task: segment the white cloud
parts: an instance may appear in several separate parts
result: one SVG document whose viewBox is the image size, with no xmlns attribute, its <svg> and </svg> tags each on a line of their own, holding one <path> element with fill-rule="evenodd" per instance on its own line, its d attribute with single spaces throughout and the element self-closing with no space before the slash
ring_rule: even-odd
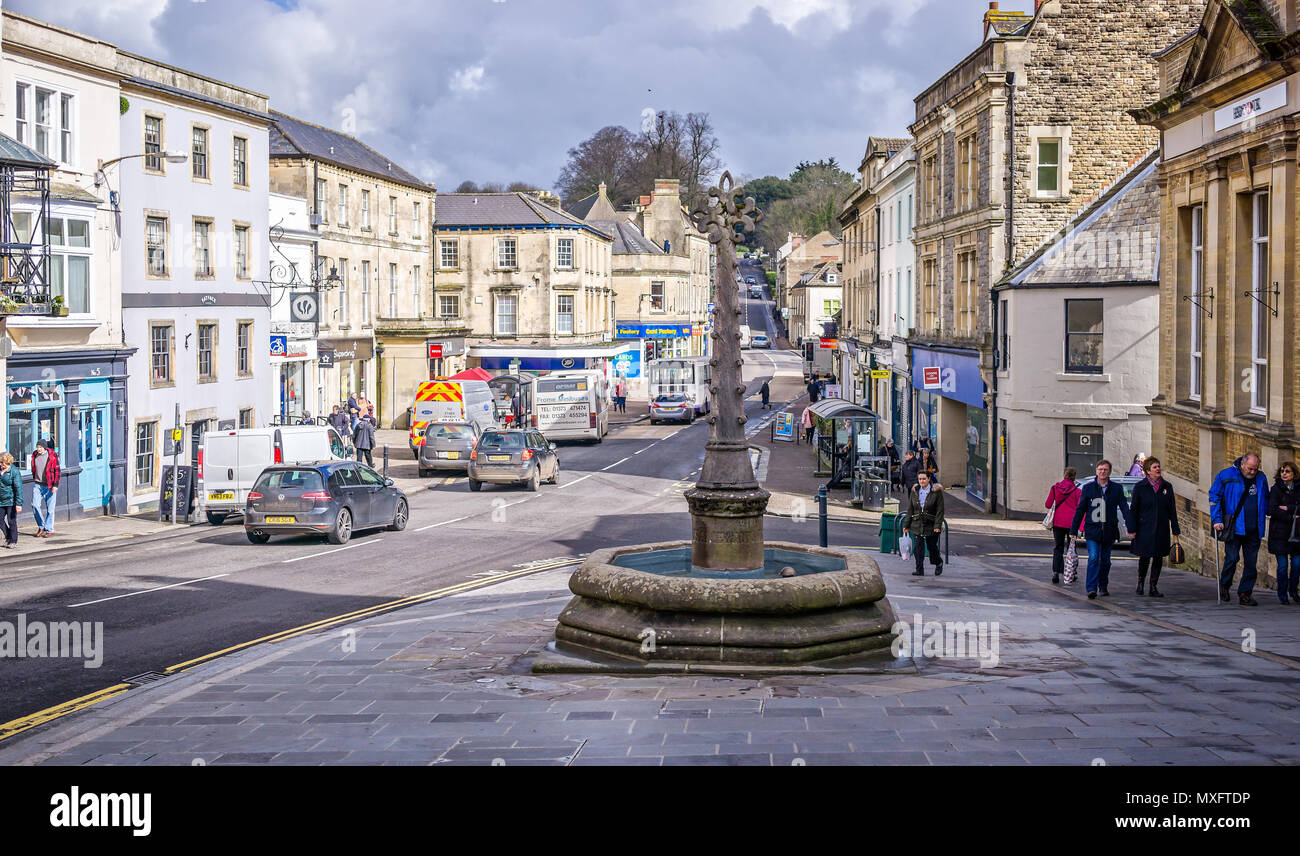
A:
<svg viewBox="0 0 1300 856">
<path fill-rule="evenodd" d="M 449 88 L 456 93 L 476 93 L 486 88 L 484 77 L 486 72 L 482 65 L 474 65 L 454 71 L 449 81 Z"/>
</svg>

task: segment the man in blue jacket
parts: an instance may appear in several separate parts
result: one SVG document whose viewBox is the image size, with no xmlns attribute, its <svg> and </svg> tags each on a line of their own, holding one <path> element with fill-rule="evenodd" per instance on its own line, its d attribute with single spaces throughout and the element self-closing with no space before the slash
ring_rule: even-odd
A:
<svg viewBox="0 0 1300 856">
<path fill-rule="evenodd" d="M 1230 602 L 1230 591 L 1239 558 L 1244 554 L 1244 565 L 1238 589 L 1239 605 L 1258 606 L 1252 594 L 1257 575 L 1257 559 L 1267 516 L 1269 487 L 1266 475 L 1260 472 L 1260 457 L 1252 452 L 1237 459 L 1233 465 L 1218 473 L 1209 491 L 1210 513 L 1215 532 L 1229 531 L 1224 543 L 1224 557 L 1219 583 L 1220 602 Z"/>
<path fill-rule="evenodd" d="M 1082 487 L 1080 501 L 1069 531 L 1076 532 L 1082 528 L 1088 549 L 1086 587 L 1088 599 L 1095 599 L 1098 595 L 1109 596 L 1108 586 L 1112 548 L 1119 536 L 1119 525 L 1122 520 L 1129 538 L 1133 537 L 1131 515 L 1122 487 L 1110 481 L 1112 465 L 1109 461 L 1103 460 L 1096 466 L 1096 479 Z"/>
</svg>

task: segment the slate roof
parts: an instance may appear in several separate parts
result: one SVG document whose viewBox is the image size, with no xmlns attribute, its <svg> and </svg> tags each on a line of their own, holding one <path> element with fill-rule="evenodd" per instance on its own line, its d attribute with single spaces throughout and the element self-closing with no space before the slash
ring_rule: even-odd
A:
<svg viewBox="0 0 1300 856">
<path fill-rule="evenodd" d="M 1055 285 L 1064 286 L 1097 286 L 1111 284 L 1158 284 L 1160 205 L 1156 176 L 1160 150 L 1154 149 L 1133 165 L 1050 239 L 1003 278 L 998 287 Z"/>
<path fill-rule="evenodd" d="M 544 203 L 524 192 L 494 193 L 438 194 L 434 228 L 461 226 L 542 226 L 555 225 L 584 227 L 610 238 L 608 234 L 565 212 Z"/>
<path fill-rule="evenodd" d="M 809 271 L 802 275 L 796 287 L 839 287 L 843 283 L 830 284 L 827 279 L 827 274 L 831 272 L 840 273 L 842 267 L 841 263 L 828 261 L 819 263 Z"/>
<path fill-rule="evenodd" d="M 382 179 L 428 191 L 428 184 L 360 141 L 345 134 L 272 111 L 269 154 L 271 158 L 308 157 Z"/>
<path fill-rule="evenodd" d="M 668 255 L 665 251 L 653 241 L 646 237 L 636 225 L 626 220 L 606 221 L 588 220 L 587 224 L 613 237 L 613 254 L 637 254 Z"/>
</svg>

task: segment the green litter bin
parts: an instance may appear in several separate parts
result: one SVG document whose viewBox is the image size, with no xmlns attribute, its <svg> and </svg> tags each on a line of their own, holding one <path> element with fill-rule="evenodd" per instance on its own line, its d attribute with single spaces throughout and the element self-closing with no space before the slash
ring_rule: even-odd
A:
<svg viewBox="0 0 1300 856">
<path fill-rule="evenodd" d="M 898 515 L 893 512 L 886 511 L 881 513 L 880 530 L 880 553 L 893 553 L 897 545 L 896 538 L 895 521 Z"/>
</svg>

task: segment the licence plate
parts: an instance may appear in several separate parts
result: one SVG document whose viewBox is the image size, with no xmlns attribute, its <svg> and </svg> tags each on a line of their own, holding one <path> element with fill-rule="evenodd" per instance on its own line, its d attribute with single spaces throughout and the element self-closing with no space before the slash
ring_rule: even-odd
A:
<svg viewBox="0 0 1300 856">
<path fill-rule="evenodd" d="M 209 500 L 233 500 L 234 496 L 233 492 L 209 492 Z"/>
<path fill-rule="evenodd" d="M 264 521 L 267 524 L 291 524 L 296 523 L 296 517 L 292 516 L 267 516 Z"/>
<path fill-rule="evenodd" d="M 460 459 L 460 452 L 453 451 L 451 452 L 443 452 L 441 457 L 448 459 Z"/>
<path fill-rule="evenodd" d="M 511 460 L 511 456 L 507 455 L 489 455 L 488 458 L 489 462 L 508 462 Z"/>
</svg>

